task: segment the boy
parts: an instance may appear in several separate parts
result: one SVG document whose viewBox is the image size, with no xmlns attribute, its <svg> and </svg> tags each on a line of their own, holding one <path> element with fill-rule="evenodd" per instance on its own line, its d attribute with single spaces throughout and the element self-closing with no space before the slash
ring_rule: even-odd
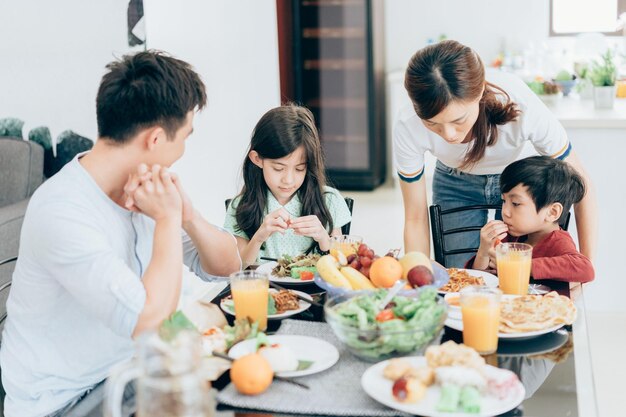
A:
<svg viewBox="0 0 626 417">
<path fill-rule="evenodd" d="M 565 162 L 545 156 L 536 156 L 517 161 L 507 166 L 500 176 L 500 186 L 502 194 L 502 221 L 496 220 L 490 221 L 480 231 L 480 246 L 475 257 L 469 260 L 466 267 L 481 270 L 496 269 L 495 246 L 500 242 L 523 242 L 533 246 L 531 276 L 535 279 L 551 279 L 574 282 L 587 282 L 594 279 L 594 269 L 589 259 L 578 252 L 569 233 L 560 229 L 559 220 L 566 217 L 572 205 L 579 202 L 585 194 L 585 187 L 582 178 Z"/>
<path fill-rule="evenodd" d="M 205 221 L 194 209 L 176 176 L 167 168 L 183 155 L 186 138 L 191 134 L 194 113 L 206 104 L 205 87 L 199 77 L 187 63 L 156 52 L 140 52 L 108 65 L 97 94 L 98 139 L 91 152 L 79 155 L 40 187 L 31 198 L 22 227 L 19 255 L 7 304 L 8 316 L 2 338 L 0 357 L 3 384 L 7 394 L 4 411 L 6 416 L 60 416 L 82 399 L 94 386 L 106 378 L 111 367 L 133 357 L 133 338 L 145 331 L 156 329 L 176 308 L 180 296 L 183 262 L 206 281 L 239 270 L 241 264 L 233 236 Z"/>
</svg>

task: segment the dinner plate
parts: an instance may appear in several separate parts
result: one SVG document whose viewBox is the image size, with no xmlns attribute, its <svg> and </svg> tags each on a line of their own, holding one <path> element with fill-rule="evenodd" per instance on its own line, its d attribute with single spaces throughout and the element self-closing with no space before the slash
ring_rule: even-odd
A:
<svg viewBox="0 0 626 417">
<path fill-rule="evenodd" d="M 295 310 L 288 310 L 280 314 L 276 314 L 268 315 L 268 319 L 272 320 L 275 319 L 281 319 L 295 315 L 300 313 L 308 309 L 311 305 L 311 304 L 299 299 L 299 308 Z M 232 298 L 223 298 L 220 303 L 220 308 L 226 313 L 230 315 L 235 315 L 234 307 L 234 303 L 232 304 L 227 301 L 232 301 Z M 312 297 L 308 294 L 300 291 L 288 290 L 307 299 L 312 300 Z M 276 290 L 271 288 L 269 291 L 274 293 L 279 292 Z"/>
<path fill-rule="evenodd" d="M 280 284 L 302 285 L 311 284 L 315 282 L 312 280 L 305 280 L 297 279 L 290 277 L 280 277 L 273 274 L 272 271 L 276 265 L 279 264 L 275 261 L 271 261 L 260 265 L 256 269 L 256 271 L 268 274 L 270 281 Z M 318 274 L 316 273 L 313 275 L 318 276 Z"/>
<path fill-rule="evenodd" d="M 505 398 L 501 399 L 486 395 L 482 398 L 480 414 L 469 414 L 460 412 L 456 413 L 444 413 L 436 411 L 436 406 L 441 394 L 439 386 L 433 385 L 427 388 L 425 397 L 416 403 L 402 403 L 395 400 L 392 394 L 393 381 L 384 378 L 383 371 L 389 361 L 383 361 L 367 369 L 361 379 L 361 384 L 365 392 L 375 400 L 391 408 L 414 415 L 429 417 L 447 417 L 492 416 L 505 413 L 516 407 L 524 400 L 525 390 L 521 382 L 517 381 L 515 389 L 511 390 Z M 426 366 L 426 359 L 422 356 L 408 357 L 402 359 L 409 361 L 412 367 Z"/>
<path fill-rule="evenodd" d="M 299 361 L 308 361 L 312 362 L 311 366 L 306 369 L 302 370 L 283 372 L 278 372 L 277 375 L 283 377 L 299 377 L 318 373 L 330 368 L 339 360 L 339 352 L 333 345 L 323 340 L 316 338 L 307 336 L 287 335 L 270 335 L 268 338 L 270 344 L 278 344 L 288 347 L 292 350 Z M 256 349 L 256 339 L 250 339 L 241 342 L 232 347 L 229 352 L 230 357 L 237 358 L 247 354 L 254 353 Z"/>
<path fill-rule="evenodd" d="M 561 323 L 545 329 L 534 331 L 521 332 L 513 333 L 498 333 L 498 338 L 502 340 L 524 340 L 533 338 L 556 331 L 565 325 Z M 463 331 L 463 323 L 461 319 L 447 318 L 444 324 L 448 327 L 459 331 Z"/>
<path fill-rule="evenodd" d="M 498 344 L 497 356 L 501 357 L 520 356 L 537 355 L 544 354 L 555 350 L 561 347 L 568 341 L 569 334 L 564 328 L 550 333 L 538 336 L 526 341 L 519 341 L 501 340 Z"/>
<path fill-rule="evenodd" d="M 498 277 L 492 274 L 485 271 L 479 270 L 459 268 L 456 268 L 457 270 L 462 271 L 466 271 L 469 275 L 474 276 L 482 277 L 484 281 L 486 286 L 490 287 L 497 288 L 499 284 L 499 280 Z M 454 293 L 452 292 L 440 291 L 438 293 L 443 294 Z"/>
</svg>

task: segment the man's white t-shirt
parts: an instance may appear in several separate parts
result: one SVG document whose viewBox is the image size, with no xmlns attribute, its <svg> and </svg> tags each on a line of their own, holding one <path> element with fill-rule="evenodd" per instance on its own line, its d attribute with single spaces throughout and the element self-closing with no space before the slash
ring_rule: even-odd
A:
<svg viewBox="0 0 626 417">
<path fill-rule="evenodd" d="M 3 334 L 0 355 L 3 385 L 6 391 L 5 415 L 24 417 L 45 415 L 59 409 L 72 399 L 106 378 L 113 365 L 131 358 L 134 348 L 131 336 L 146 299 L 146 293 L 141 279 L 151 259 L 154 233 L 154 221 L 146 216 L 128 211 L 117 205 L 101 190 L 76 157 L 57 174 L 44 183 L 32 196 L 23 222 L 18 259 L 7 304 L 8 316 Z M 183 233 L 184 263 L 204 280 L 215 279 L 201 269 L 199 258 L 191 240 Z"/>
<path fill-rule="evenodd" d="M 495 145 L 487 147 L 483 158 L 464 172 L 477 175 L 500 174 L 508 164 L 528 156 L 537 155 L 545 155 L 561 159 L 565 158 L 571 151 L 571 146 L 567 138 L 566 131 L 550 110 L 545 105 L 517 76 L 505 72 L 488 70 L 486 74 L 487 81 L 498 86 L 508 93 L 512 101 L 516 103 L 521 112 L 517 119 L 506 124 L 497 126 L 499 136 Z M 452 168 L 458 168 L 462 165 L 466 152 L 472 147 L 472 142 L 464 144 L 450 144 L 438 135 L 427 129 L 415 112 L 411 104 L 407 104 L 400 110 L 393 132 L 394 159 L 400 179 L 407 182 L 419 181 L 424 171 L 424 154 L 428 151 L 444 164 Z M 529 151 L 527 143 L 533 144 Z"/>
</svg>

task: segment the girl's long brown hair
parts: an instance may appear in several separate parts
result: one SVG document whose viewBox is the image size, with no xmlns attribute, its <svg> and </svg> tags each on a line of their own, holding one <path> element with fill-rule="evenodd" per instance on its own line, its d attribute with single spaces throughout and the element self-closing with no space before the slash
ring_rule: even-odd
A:
<svg viewBox="0 0 626 417">
<path fill-rule="evenodd" d="M 323 155 L 318 133 L 312 113 L 306 108 L 295 105 L 286 105 L 272 109 L 263 115 L 255 127 L 252 136 L 250 145 L 243 164 L 243 172 L 244 184 L 239 195 L 240 199 L 236 211 L 237 227 L 251 239 L 264 220 L 268 189 L 263 176 L 263 171 L 251 161 L 248 155 L 254 149 L 262 159 L 277 159 L 287 156 L 301 146 L 304 146 L 307 167 L 304 182 L 297 192 L 302 204 L 301 216 L 315 214 L 330 233 L 334 229 L 333 220 L 324 198 L 326 181 Z M 311 248 L 316 246 L 315 241 Z"/>
<path fill-rule="evenodd" d="M 433 118 L 454 101 L 469 102 L 480 98 L 478 118 L 472 128 L 471 134 L 473 139 L 471 148 L 466 153 L 461 168 L 471 167 L 484 156 L 486 147 L 494 145 L 498 139 L 497 125 L 502 125 L 516 119 L 521 112 L 516 104 L 503 89 L 486 81 L 484 66 L 480 58 L 472 49 L 453 40 L 446 40 L 419 50 L 410 60 L 405 75 L 405 87 L 408 92 L 417 115 L 423 120 Z M 498 95 L 503 96 L 504 100 L 499 99 Z"/>
</svg>

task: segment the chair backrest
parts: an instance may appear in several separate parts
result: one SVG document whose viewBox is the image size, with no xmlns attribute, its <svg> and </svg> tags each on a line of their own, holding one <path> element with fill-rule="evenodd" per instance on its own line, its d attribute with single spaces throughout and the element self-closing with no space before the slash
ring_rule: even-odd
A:
<svg viewBox="0 0 626 417">
<path fill-rule="evenodd" d="M 349 197 L 344 197 L 346 203 L 351 215 L 353 214 L 354 199 L 353 199 Z M 351 222 L 349 222 L 343 226 L 341 227 L 342 234 L 346 234 L 346 235 L 350 233 L 351 226 Z M 228 210 L 228 208 L 232 199 L 226 199 L 225 202 L 225 209 Z"/>
<path fill-rule="evenodd" d="M 464 248 L 460 248 L 448 250 L 445 244 L 445 236 L 459 233 L 472 232 L 479 232 L 483 226 L 470 226 L 444 230 L 445 221 L 443 217 L 449 214 L 467 211 L 478 210 L 491 210 L 501 211 L 501 205 L 479 205 L 465 206 L 446 210 L 442 210 L 440 206 L 436 204 L 430 206 L 430 213 L 431 229 L 433 241 L 433 247 L 436 261 L 446 267 L 446 257 L 451 255 L 477 253 L 478 247 Z M 569 225 L 570 217 L 571 213 L 568 213 L 560 225 L 563 230 L 567 230 Z"/>
</svg>

